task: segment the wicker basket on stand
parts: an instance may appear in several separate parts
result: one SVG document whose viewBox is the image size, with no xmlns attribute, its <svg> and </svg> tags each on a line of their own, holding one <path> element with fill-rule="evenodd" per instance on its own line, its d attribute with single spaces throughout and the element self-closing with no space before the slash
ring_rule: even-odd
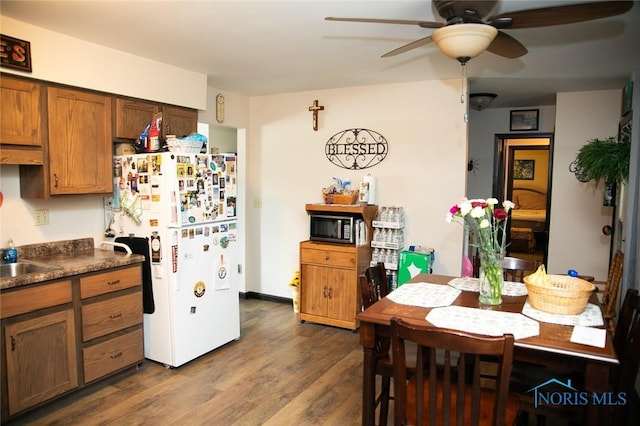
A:
<svg viewBox="0 0 640 426">
<path fill-rule="evenodd" d="M 524 277 L 524 282 L 527 288 L 529 302 L 534 309 L 554 314 L 571 315 L 579 314 L 583 312 L 591 295 L 595 288 L 593 284 L 581 279 L 563 275 L 547 275 L 548 285 L 533 284 L 529 279 L 529 276 Z"/>
<path fill-rule="evenodd" d="M 351 205 L 356 203 L 358 199 L 359 191 L 360 190 L 356 190 L 349 194 L 340 194 L 342 193 L 327 194 L 323 193 L 323 199 L 326 204 L 336 204 Z"/>
</svg>

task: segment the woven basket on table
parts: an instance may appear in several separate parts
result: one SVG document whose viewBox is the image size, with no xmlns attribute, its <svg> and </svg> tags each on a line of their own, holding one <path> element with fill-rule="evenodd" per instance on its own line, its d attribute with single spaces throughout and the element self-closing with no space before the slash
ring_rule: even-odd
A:
<svg viewBox="0 0 640 426">
<path fill-rule="evenodd" d="M 595 288 L 593 284 L 581 279 L 562 275 L 546 275 L 550 286 L 545 286 L 531 283 L 528 276 L 524 277 L 524 282 L 527 288 L 529 303 L 535 309 L 553 314 L 574 315 L 582 313 L 587 305 L 590 296 Z"/>
</svg>

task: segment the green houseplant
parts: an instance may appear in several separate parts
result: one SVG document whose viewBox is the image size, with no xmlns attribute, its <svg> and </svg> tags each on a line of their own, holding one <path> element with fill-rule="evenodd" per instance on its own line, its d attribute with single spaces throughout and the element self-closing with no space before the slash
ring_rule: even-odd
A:
<svg viewBox="0 0 640 426">
<path fill-rule="evenodd" d="M 602 181 L 606 184 L 610 184 L 627 181 L 629 174 L 630 148 L 630 141 L 625 141 L 619 142 L 615 138 L 611 137 L 606 139 L 590 139 L 579 151 L 571 169 L 579 180 L 583 182 L 593 181 L 596 186 Z"/>
</svg>

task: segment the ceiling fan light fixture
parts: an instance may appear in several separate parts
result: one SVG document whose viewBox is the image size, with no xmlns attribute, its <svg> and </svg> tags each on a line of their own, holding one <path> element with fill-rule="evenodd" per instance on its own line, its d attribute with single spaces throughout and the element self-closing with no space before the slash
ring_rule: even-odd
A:
<svg viewBox="0 0 640 426">
<path fill-rule="evenodd" d="M 491 93 L 473 93 L 469 95 L 469 106 L 475 110 L 480 111 L 488 107 L 493 101 L 497 96 L 497 94 Z"/>
<path fill-rule="evenodd" d="M 465 23 L 445 26 L 437 29 L 431 33 L 431 37 L 438 47 L 445 55 L 458 60 L 464 65 L 468 60 L 480 54 L 486 50 L 498 34 L 498 30 L 494 27 L 490 25 L 484 24 Z"/>
</svg>

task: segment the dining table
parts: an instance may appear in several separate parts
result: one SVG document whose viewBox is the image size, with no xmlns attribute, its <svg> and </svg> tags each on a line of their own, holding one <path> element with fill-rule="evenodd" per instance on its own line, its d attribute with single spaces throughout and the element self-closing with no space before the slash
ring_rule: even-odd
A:
<svg viewBox="0 0 640 426">
<path fill-rule="evenodd" d="M 482 332 L 482 325 L 491 326 L 494 320 L 477 321 L 473 315 L 486 315 L 499 317 L 504 316 L 516 319 L 510 323 L 521 323 L 521 327 L 514 335 L 514 362 L 523 361 L 551 367 L 568 366 L 581 372 L 584 378 L 584 391 L 598 393 L 607 392 L 611 369 L 619 363 L 613 345 L 612 339 L 603 324 L 585 328 L 602 329 L 604 343 L 600 345 L 573 342 L 572 335 L 579 323 L 572 323 L 573 316 L 561 316 L 560 323 L 552 322 L 545 314 L 532 309 L 527 299 L 525 285 L 518 282 L 525 291 L 503 296 L 502 304 L 491 306 L 481 305 L 478 299 L 478 293 L 470 287 L 452 285 L 471 281 L 452 276 L 421 273 L 356 316 L 360 324 L 359 335 L 363 353 L 362 425 L 375 425 L 376 373 L 376 337 L 389 335 L 390 319 L 397 317 L 408 321 L 449 328 L 455 328 L 462 325 L 480 326 L 481 331 L 471 330 L 480 334 L 492 334 Z M 417 286 L 403 289 L 405 296 L 417 301 L 420 297 L 410 293 L 424 285 L 439 291 L 435 301 L 425 303 L 407 301 L 393 295 L 405 286 Z M 598 406 L 591 404 L 586 407 L 588 424 L 598 424 L 601 413 Z M 592 316 L 597 318 L 601 310 L 598 300 L 593 293 L 589 300 L 588 307 L 597 312 Z"/>
</svg>

